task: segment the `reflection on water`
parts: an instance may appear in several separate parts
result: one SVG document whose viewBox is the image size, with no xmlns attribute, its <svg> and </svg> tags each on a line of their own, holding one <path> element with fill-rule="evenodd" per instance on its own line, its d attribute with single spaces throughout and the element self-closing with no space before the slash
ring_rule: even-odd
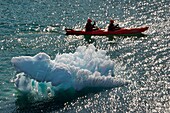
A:
<svg viewBox="0 0 170 113">
<path fill-rule="evenodd" d="M 169 112 L 170 101 L 169 94 L 169 74 L 170 38 L 169 34 L 170 30 L 170 25 L 169 0 L 161 0 L 157 1 L 147 0 L 142 1 L 124 0 L 119 1 L 117 0 L 98 0 L 97 2 L 94 0 L 83 0 L 78 1 L 68 0 L 67 3 L 63 0 L 58 1 L 48 0 L 25 1 L 17 0 L 0 0 L 0 62 L 1 60 L 0 67 L 0 112 L 11 112 L 28 111 L 37 112 L 45 111 L 54 112 L 52 111 L 61 112 L 121 112 Z M 16 75 L 10 63 L 11 58 L 15 56 L 28 55 L 34 55 L 40 52 L 46 52 L 54 59 L 56 54 L 74 52 L 78 46 L 85 45 L 94 41 L 96 48 L 107 50 L 107 53 L 115 63 L 115 76 L 132 81 L 132 84 L 127 87 L 114 88 L 112 89 L 102 91 L 98 93 L 90 94 L 66 102 L 58 102 L 59 100 L 51 99 L 38 102 L 34 102 L 30 104 L 30 98 L 36 98 L 34 97 L 18 97 L 17 95 L 18 91 L 15 89 L 14 85 L 10 80 Z M 148 36 L 137 38 L 136 36 L 132 37 L 120 37 L 114 36 L 114 40 L 105 36 L 93 36 L 85 41 L 83 36 L 66 36 L 64 32 L 64 27 L 83 29 L 86 21 L 88 17 L 89 17 L 96 21 L 100 28 L 105 28 L 109 22 L 110 18 L 115 19 L 118 24 L 122 27 L 130 27 L 149 26 L 149 29 L 144 33 Z M 91 41 L 90 39 L 95 39 Z"/>
<path fill-rule="evenodd" d="M 80 91 L 74 92 L 73 93 L 72 89 L 67 90 L 65 91 L 61 91 L 56 93 L 55 96 L 47 98 L 41 97 L 36 97 L 35 95 L 28 93 L 21 93 L 17 96 L 17 100 L 15 102 L 17 107 L 16 108 L 13 112 L 46 112 L 58 111 L 64 108 L 66 104 L 71 104 L 75 102 L 76 102 L 77 99 L 82 98 L 87 99 L 87 95 L 89 97 L 95 96 L 94 95 L 99 93 L 100 92 L 107 90 L 108 89 L 94 88 L 86 88 Z"/>
</svg>

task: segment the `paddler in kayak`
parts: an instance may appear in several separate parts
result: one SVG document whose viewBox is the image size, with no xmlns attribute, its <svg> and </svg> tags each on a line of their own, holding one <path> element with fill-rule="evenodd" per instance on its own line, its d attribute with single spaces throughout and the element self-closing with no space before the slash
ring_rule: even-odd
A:
<svg viewBox="0 0 170 113">
<path fill-rule="evenodd" d="M 110 23 L 108 27 L 108 31 L 114 31 L 120 29 L 119 25 L 117 24 L 118 25 L 114 25 L 114 19 L 113 21 L 111 18 Z"/>
<path fill-rule="evenodd" d="M 87 21 L 85 28 L 86 33 L 87 32 L 92 31 L 98 29 L 95 25 L 96 25 L 96 24 L 95 20 L 93 25 L 91 22 L 93 21 L 89 18 Z"/>
<path fill-rule="evenodd" d="M 85 31 L 87 32 L 91 32 L 95 30 L 96 30 L 97 27 L 95 26 L 96 24 L 95 20 L 93 24 L 91 23 L 92 21 L 89 17 L 85 26 Z M 93 41 L 95 40 L 91 39 L 91 35 L 86 35 L 84 36 L 85 40 L 85 42 L 86 40 L 89 44 L 95 42 Z"/>
</svg>

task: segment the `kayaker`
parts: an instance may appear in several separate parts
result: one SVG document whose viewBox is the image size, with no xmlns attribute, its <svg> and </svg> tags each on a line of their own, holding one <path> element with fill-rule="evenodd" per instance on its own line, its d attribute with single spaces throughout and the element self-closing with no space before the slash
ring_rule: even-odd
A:
<svg viewBox="0 0 170 113">
<path fill-rule="evenodd" d="M 88 31 L 93 31 L 93 28 L 97 28 L 95 26 L 96 23 L 94 21 L 94 24 L 91 24 L 92 20 L 89 18 L 87 21 L 85 28 L 86 33 Z"/>
<path fill-rule="evenodd" d="M 112 31 L 120 29 L 119 25 L 117 24 L 118 25 L 114 25 L 114 19 L 113 21 L 111 18 L 110 23 L 108 27 L 108 31 Z"/>
</svg>

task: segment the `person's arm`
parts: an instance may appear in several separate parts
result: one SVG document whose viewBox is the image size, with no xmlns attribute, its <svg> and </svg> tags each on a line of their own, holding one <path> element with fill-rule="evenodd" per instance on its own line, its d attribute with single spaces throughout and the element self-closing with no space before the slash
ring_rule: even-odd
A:
<svg viewBox="0 0 170 113">
<path fill-rule="evenodd" d="M 94 20 L 93 26 L 97 25 L 96 24 L 96 22 Z"/>
<path fill-rule="evenodd" d="M 96 23 L 94 20 L 93 26 L 92 24 L 93 28 L 95 28 L 95 30 L 98 30 L 100 28 L 96 26 L 95 27 Z"/>
</svg>

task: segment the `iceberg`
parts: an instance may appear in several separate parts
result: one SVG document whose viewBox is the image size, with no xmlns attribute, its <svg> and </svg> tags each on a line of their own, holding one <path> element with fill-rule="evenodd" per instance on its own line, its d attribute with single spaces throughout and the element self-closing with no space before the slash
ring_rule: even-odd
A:
<svg viewBox="0 0 170 113">
<path fill-rule="evenodd" d="M 114 78 L 114 63 L 110 58 L 110 57 L 106 55 L 106 51 L 104 50 L 96 50 L 96 48 L 92 45 L 87 46 L 89 47 L 83 46 L 79 46 L 74 53 L 69 53 L 57 54 L 55 58 L 55 59 L 52 60 L 48 54 L 44 53 L 38 53 L 37 55 L 33 56 L 26 56 L 12 57 L 11 61 L 16 70 L 19 74 L 17 75 L 15 80 L 15 84 L 18 89 L 22 91 L 30 91 L 38 87 L 36 84 L 40 86 L 42 86 L 42 84 L 46 84 L 45 85 L 44 87 L 40 89 L 47 92 L 55 89 L 55 91 L 62 90 L 67 90 L 71 88 L 75 90 L 75 91 L 79 91 L 85 88 L 111 88 L 121 86 L 128 84 L 128 82 L 123 80 L 118 80 Z"/>
</svg>

